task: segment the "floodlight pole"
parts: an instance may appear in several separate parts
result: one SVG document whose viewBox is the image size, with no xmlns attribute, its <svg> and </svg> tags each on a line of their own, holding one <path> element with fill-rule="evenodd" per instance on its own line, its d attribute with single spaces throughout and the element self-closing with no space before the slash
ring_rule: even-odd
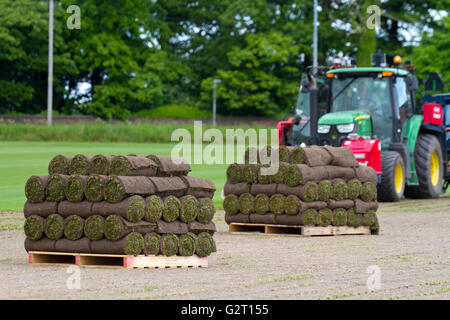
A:
<svg viewBox="0 0 450 320">
<path fill-rule="evenodd" d="M 313 68 L 314 72 L 315 72 L 318 66 L 318 32 L 317 28 L 318 12 L 317 14 L 318 1 L 314 0 L 314 5 L 313 10 L 314 14 L 313 19 Z"/>
<path fill-rule="evenodd" d="M 213 107 L 212 122 L 213 126 L 216 126 L 216 106 L 217 88 L 217 84 L 222 82 L 221 80 L 217 79 L 213 79 Z"/>
<path fill-rule="evenodd" d="M 48 58 L 48 82 L 47 105 L 47 122 L 48 126 L 52 126 L 52 112 L 53 106 L 52 108 L 53 98 L 53 39 L 54 17 L 54 0 L 49 0 L 49 44 L 48 49 L 49 47 Z"/>
</svg>

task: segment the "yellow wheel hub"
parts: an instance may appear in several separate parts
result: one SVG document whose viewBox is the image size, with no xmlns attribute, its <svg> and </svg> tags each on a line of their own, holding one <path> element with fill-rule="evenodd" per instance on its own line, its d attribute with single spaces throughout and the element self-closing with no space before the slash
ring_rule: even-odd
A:
<svg viewBox="0 0 450 320">
<path fill-rule="evenodd" d="M 399 194 L 401 193 L 403 189 L 404 179 L 403 170 L 402 166 L 400 162 L 398 162 L 395 168 L 395 188 L 397 193 Z"/>
<path fill-rule="evenodd" d="M 439 174 L 440 176 L 439 167 L 439 160 L 438 156 L 436 152 L 433 152 L 431 157 L 430 172 L 430 176 L 432 185 L 435 186 L 438 184 L 439 180 Z"/>
</svg>

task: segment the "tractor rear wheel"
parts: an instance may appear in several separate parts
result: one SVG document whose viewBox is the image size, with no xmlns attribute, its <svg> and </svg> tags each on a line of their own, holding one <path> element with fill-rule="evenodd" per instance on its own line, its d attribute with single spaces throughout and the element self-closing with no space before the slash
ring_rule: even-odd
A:
<svg viewBox="0 0 450 320">
<path fill-rule="evenodd" d="M 434 135 L 428 134 L 420 134 L 417 139 L 414 155 L 415 165 L 419 186 L 408 186 L 404 194 L 408 197 L 415 198 L 438 198 L 442 191 L 443 177 L 443 159 L 441 147 L 439 141 Z"/>
<path fill-rule="evenodd" d="M 381 154 L 381 162 L 382 168 L 381 183 L 377 187 L 378 196 L 378 200 L 384 202 L 395 202 L 400 201 L 403 195 L 405 188 L 406 179 L 404 162 L 400 154 L 394 151 L 386 151 Z"/>
</svg>

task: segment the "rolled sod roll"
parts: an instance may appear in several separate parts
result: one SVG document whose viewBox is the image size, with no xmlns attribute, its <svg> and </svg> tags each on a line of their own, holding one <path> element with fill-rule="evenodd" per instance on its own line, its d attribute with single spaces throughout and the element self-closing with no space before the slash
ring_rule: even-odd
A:
<svg viewBox="0 0 450 320">
<path fill-rule="evenodd" d="M 197 238 L 195 234 L 191 233 L 185 233 L 187 234 L 180 235 L 179 238 L 179 245 L 178 243 L 179 251 L 179 255 L 182 256 L 191 256 L 195 253 L 196 247 Z"/>
<path fill-rule="evenodd" d="M 376 211 L 370 210 L 369 211 L 363 214 L 362 223 L 362 225 L 369 226 L 371 229 L 371 234 L 379 234 L 379 224 L 377 216 L 375 212 Z"/>
<path fill-rule="evenodd" d="M 259 165 L 257 171 L 257 182 L 260 184 L 269 184 L 273 181 L 271 181 L 272 177 L 271 175 L 266 175 L 262 174 L 262 170 L 263 168 L 267 168 L 270 166 L 268 165 Z"/>
<path fill-rule="evenodd" d="M 185 195 L 188 188 L 187 187 L 183 179 L 177 176 L 172 177 L 148 177 L 149 180 L 154 184 L 155 188 L 155 193 L 160 196 L 166 196 L 171 195 L 177 197 L 181 197 Z"/>
<path fill-rule="evenodd" d="M 58 206 L 58 214 L 62 216 L 63 217 L 68 217 L 72 215 L 77 215 L 85 219 L 92 215 L 92 209 L 93 203 L 86 201 L 76 202 L 65 201 L 61 201 Z"/>
<path fill-rule="evenodd" d="M 106 176 L 109 175 L 110 169 L 110 164 L 114 156 L 96 155 L 97 156 L 93 156 L 90 160 L 90 167 L 89 174 L 94 175 L 94 174 Z"/>
<path fill-rule="evenodd" d="M 160 196 L 154 195 L 151 196 L 146 198 L 145 199 L 145 212 L 144 219 L 149 222 L 156 222 L 161 219 L 163 213 L 164 207 L 164 203 Z"/>
<path fill-rule="evenodd" d="M 146 210 L 146 202 L 144 198 L 140 196 L 136 195 L 135 196 L 131 196 L 125 199 L 120 202 L 113 204 L 105 201 L 93 203 L 92 206 L 92 214 L 96 215 L 100 215 L 105 217 L 111 215 L 118 215 L 122 217 L 131 222 L 137 222 L 141 221 L 144 217 Z"/>
<path fill-rule="evenodd" d="M 46 187 L 49 176 L 31 176 L 27 181 L 25 187 L 25 193 L 27 200 L 33 203 L 43 202 L 45 200 L 46 194 Z"/>
<path fill-rule="evenodd" d="M 324 146 L 323 148 L 327 150 L 330 154 L 332 158 L 331 162 L 330 164 L 335 166 L 346 167 L 358 167 L 359 163 L 355 158 L 352 152 L 349 148 L 345 147 L 340 147 Z"/>
<path fill-rule="evenodd" d="M 156 176 L 158 167 L 154 161 L 144 156 L 116 156 L 111 160 L 110 167 L 110 175 L 123 176 Z"/>
<path fill-rule="evenodd" d="M 149 233 L 145 234 L 144 239 L 144 246 L 143 251 L 145 255 L 158 255 L 160 252 L 160 240 L 161 236 L 159 234 L 152 232 L 154 233 Z"/>
<path fill-rule="evenodd" d="M 32 251 L 54 252 L 56 251 L 55 246 L 56 240 L 52 240 L 45 237 L 35 241 L 27 238 L 25 239 L 24 244 L 25 249 L 27 252 Z"/>
<path fill-rule="evenodd" d="M 154 161 L 157 165 L 157 175 L 160 176 L 166 176 L 166 177 L 170 176 L 187 175 L 191 170 L 190 165 L 183 158 L 179 157 L 175 157 L 160 155 L 150 155 L 146 157 Z"/>
<path fill-rule="evenodd" d="M 354 227 L 358 227 L 362 225 L 362 222 L 363 214 L 357 214 L 353 208 L 347 210 L 347 225 L 350 226 Z"/>
<path fill-rule="evenodd" d="M 253 164 L 260 163 L 260 153 L 257 147 L 250 147 L 245 151 L 244 158 L 244 162 L 247 164 Z"/>
<path fill-rule="evenodd" d="M 332 225 L 335 226 L 343 226 L 347 225 L 347 210 L 344 208 L 337 208 L 333 210 L 332 219 Z"/>
<path fill-rule="evenodd" d="M 42 238 L 44 234 L 44 227 L 45 219 L 39 216 L 35 215 L 32 215 L 27 218 L 26 219 L 24 225 L 24 231 L 27 238 L 34 241 L 38 240 Z"/>
<path fill-rule="evenodd" d="M 269 210 L 269 198 L 267 195 L 263 194 L 259 194 L 255 196 L 254 201 L 254 209 L 255 213 L 260 214 L 266 214 Z"/>
<path fill-rule="evenodd" d="M 184 234 L 188 232 L 189 231 L 188 224 L 184 223 L 180 221 L 166 222 L 162 220 L 161 220 L 157 222 L 157 230 L 155 230 L 157 233 L 162 234 L 170 233 L 175 234 Z"/>
<path fill-rule="evenodd" d="M 61 201 L 65 199 L 65 186 L 69 177 L 70 176 L 66 175 L 55 174 L 50 176 L 47 182 L 46 189 L 46 200 L 49 201 Z"/>
<path fill-rule="evenodd" d="M 188 224 L 188 228 L 189 232 L 191 232 L 195 234 L 198 234 L 202 232 L 207 232 L 211 234 L 212 236 L 217 230 L 215 224 L 212 222 L 210 222 L 206 224 L 201 223 L 197 221 L 193 221 Z"/>
<path fill-rule="evenodd" d="M 319 225 L 324 227 L 329 226 L 332 224 L 332 210 L 328 208 L 324 208 L 318 211 L 318 223 Z"/>
<path fill-rule="evenodd" d="M 224 187 L 224 195 L 226 196 L 230 194 L 233 194 L 240 195 L 244 193 L 249 193 L 250 191 L 250 186 L 248 183 L 244 182 L 234 184 L 227 182 Z"/>
<path fill-rule="evenodd" d="M 85 237 L 76 240 L 72 240 L 64 238 L 61 239 L 56 241 L 55 246 L 55 250 L 58 252 L 80 253 L 91 253 L 91 240 Z"/>
<path fill-rule="evenodd" d="M 206 178 L 202 178 L 186 176 L 181 176 L 181 178 L 184 182 L 187 188 L 186 195 L 192 195 L 198 198 L 202 198 L 206 197 L 212 199 L 216 190 L 216 188 L 212 181 Z"/>
<path fill-rule="evenodd" d="M 299 214 L 291 215 L 287 214 L 283 215 L 276 215 L 276 223 L 280 225 L 303 225 L 303 214 L 301 213 L 297 213 Z"/>
<path fill-rule="evenodd" d="M 293 187 L 289 187 L 288 185 L 284 184 L 279 184 L 277 188 L 278 193 L 285 195 L 291 195 L 291 194 L 295 195 L 302 200 L 306 202 L 315 201 L 318 199 L 318 187 L 316 183 L 312 182 L 309 182 L 304 185 Z"/>
<path fill-rule="evenodd" d="M 86 183 L 88 176 L 78 175 L 71 175 L 67 180 L 67 182 L 65 186 L 65 196 L 68 201 L 73 202 L 78 202 L 82 201 L 85 197 Z"/>
<path fill-rule="evenodd" d="M 294 187 L 298 185 L 303 185 L 309 182 L 319 182 L 328 178 L 328 174 L 326 170 L 323 170 L 323 167 L 309 167 L 304 164 L 293 164 L 289 166 L 285 175 L 284 183 L 289 186 Z"/>
<path fill-rule="evenodd" d="M 377 185 L 370 182 L 364 182 L 361 189 L 361 193 L 360 197 L 363 201 L 368 202 L 376 201 L 377 199 Z"/>
<path fill-rule="evenodd" d="M 332 196 L 333 191 L 333 187 L 331 181 L 329 180 L 323 180 L 319 182 L 318 187 L 318 191 L 317 189 L 318 195 L 317 199 L 320 201 L 322 201 L 327 202 Z"/>
<path fill-rule="evenodd" d="M 285 163 L 289 162 L 289 151 L 287 147 L 283 145 L 279 147 L 279 162 L 285 162 Z"/>
<path fill-rule="evenodd" d="M 253 212 L 254 212 L 254 196 L 248 193 L 244 193 L 246 194 L 242 194 L 239 198 L 239 209 L 241 213 L 245 214 L 249 214 Z"/>
<path fill-rule="evenodd" d="M 318 146 L 307 146 L 296 150 L 300 154 L 299 157 L 301 159 L 301 163 L 305 164 L 311 167 L 322 166 L 329 165 L 332 160 L 330 153 L 322 147 Z"/>
<path fill-rule="evenodd" d="M 143 237 L 140 233 L 134 232 L 129 234 L 120 240 L 113 241 L 106 239 L 95 241 L 91 241 L 91 253 L 106 254 L 132 255 L 136 256 L 140 254 L 143 250 L 144 246 L 144 241 Z"/>
<path fill-rule="evenodd" d="M 179 240 L 177 236 L 173 234 L 165 234 L 161 236 L 160 243 L 160 250 L 163 255 L 170 256 L 177 255 L 179 248 L 178 244 Z"/>
<path fill-rule="evenodd" d="M 64 229 L 64 221 L 63 217 L 57 214 L 52 214 L 46 218 L 44 225 L 44 230 L 46 237 L 52 240 L 56 240 L 60 239 L 63 235 Z"/>
<path fill-rule="evenodd" d="M 241 164 L 234 163 L 229 165 L 226 171 L 227 182 L 231 184 L 236 184 L 242 181 L 242 169 L 244 165 L 242 164 Z"/>
<path fill-rule="evenodd" d="M 328 202 L 328 207 L 331 209 L 335 209 L 340 208 L 349 209 L 354 207 L 354 201 L 352 200 L 346 199 L 348 200 L 343 200 L 337 201 L 333 199 L 329 199 Z"/>
<path fill-rule="evenodd" d="M 241 180 L 242 182 L 253 183 L 257 183 L 258 179 L 258 171 L 259 165 L 257 164 L 244 164 L 242 168 Z"/>
<path fill-rule="evenodd" d="M 197 238 L 196 254 L 200 257 L 205 257 L 210 255 L 211 253 L 216 251 L 216 246 L 214 240 L 210 234 L 205 232 L 206 233 L 200 233 Z"/>
<path fill-rule="evenodd" d="M 289 160 L 288 162 L 292 164 L 303 164 L 305 160 L 304 159 L 304 153 L 302 147 L 298 146 L 294 146 L 296 147 L 288 147 L 289 156 Z"/>
<path fill-rule="evenodd" d="M 272 175 L 271 180 L 272 183 L 278 183 L 276 184 L 283 183 L 284 183 L 285 176 L 288 168 L 289 167 L 289 163 L 284 162 L 280 162 L 279 165 L 278 170 L 276 174 Z"/>
<path fill-rule="evenodd" d="M 91 161 L 93 157 L 91 156 L 87 156 L 80 154 L 76 154 L 70 162 L 69 167 L 69 175 L 88 175 L 90 171 L 90 161 Z"/>
<path fill-rule="evenodd" d="M 374 212 L 378 209 L 379 205 L 378 202 L 375 201 L 371 202 L 367 202 L 363 201 L 360 199 L 355 199 L 354 202 L 355 206 L 354 207 L 356 213 L 366 213 L 369 211 L 374 211 Z"/>
<path fill-rule="evenodd" d="M 355 178 L 355 173 L 354 168 L 342 167 L 327 165 L 329 166 L 324 166 L 323 168 L 327 173 L 329 181 L 335 179 L 339 178 L 348 181 Z"/>
<path fill-rule="evenodd" d="M 267 158 L 271 156 L 272 154 L 272 150 L 273 150 L 271 146 L 270 145 L 266 145 L 258 149 L 259 157 L 261 163 L 263 161 L 261 161 L 263 158 Z"/>
<path fill-rule="evenodd" d="M 101 175 L 91 175 L 86 179 L 86 183 L 85 196 L 88 201 L 95 202 L 99 202 L 103 200 L 104 196 L 104 187 L 107 176 Z"/>
<path fill-rule="evenodd" d="M 231 194 L 226 196 L 223 202 L 223 207 L 224 209 L 226 214 L 231 215 L 237 214 L 239 211 L 239 199 L 236 195 L 232 194 Z"/>
<path fill-rule="evenodd" d="M 199 198 L 198 200 L 199 204 L 199 208 L 198 213 L 196 219 L 200 222 L 205 224 L 211 222 L 213 219 L 216 211 L 215 208 L 213 201 L 209 198 Z"/>
<path fill-rule="evenodd" d="M 332 197 L 333 199 L 338 201 L 348 199 L 348 188 L 346 182 L 342 179 L 334 179 L 333 181 L 332 179 L 333 188 L 333 192 Z"/>
<path fill-rule="evenodd" d="M 33 203 L 28 200 L 27 200 L 24 206 L 24 214 L 25 218 L 26 218 L 32 215 L 37 215 L 45 218 L 52 214 L 54 214 L 58 213 L 58 202 L 54 202 L 48 201 L 37 203 Z"/>
<path fill-rule="evenodd" d="M 249 214 L 245 214 L 241 213 L 232 214 L 226 213 L 224 218 L 226 223 L 228 224 L 233 223 L 248 223 L 250 222 L 249 218 Z"/>
<path fill-rule="evenodd" d="M 276 217 L 277 215 L 272 213 L 262 214 L 253 213 L 249 215 L 249 219 L 250 223 L 261 224 L 277 224 Z"/>
<path fill-rule="evenodd" d="M 100 240 L 102 239 L 104 235 L 104 230 L 105 220 L 102 216 L 96 215 L 95 215 L 88 217 L 85 221 L 84 228 L 84 232 L 85 236 L 89 238 L 91 240 Z"/>
<path fill-rule="evenodd" d="M 362 187 L 362 183 L 357 179 L 351 179 L 353 180 L 348 181 L 347 185 L 348 189 L 348 198 L 351 199 L 357 199 L 360 195 Z"/>
<path fill-rule="evenodd" d="M 293 195 L 288 195 L 285 200 L 284 207 L 284 212 L 289 215 L 296 215 L 300 212 L 301 204 L 302 204 L 300 200 L 297 196 Z"/>
<path fill-rule="evenodd" d="M 170 222 L 174 221 L 179 217 L 180 213 L 181 204 L 179 200 L 179 199 L 173 196 L 170 196 L 163 198 L 164 208 L 162 216 L 165 222 Z"/>
<path fill-rule="evenodd" d="M 271 196 L 269 201 L 270 211 L 275 214 L 282 214 L 284 213 L 284 209 L 285 203 L 284 205 L 285 200 L 285 196 L 281 194 L 275 194 Z"/>
<path fill-rule="evenodd" d="M 303 224 L 306 226 L 314 226 L 318 224 L 318 214 L 317 210 L 313 209 L 307 209 L 303 214 Z"/>
<path fill-rule="evenodd" d="M 198 200 L 194 196 L 188 195 L 187 196 L 181 197 L 180 200 L 181 205 L 180 212 L 180 220 L 185 223 L 188 223 L 195 220 L 197 216 L 199 209 L 199 204 Z"/>
<path fill-rule="evenodd" d="M 318 211 L 327 207 L 327 203 L 322 201 L 305 202 L 301 201 L 300 212 L 303 213 L 308 210 L 310 209 L 314 209 L 317 211 Z"/>
<path fill-rule="evenodd" d="M 64 237 L 70 240 L 77 240 L 83 237 L 84 233 L 84 226 L 85 220 L 79 216 L 75 215 L 72 215 L 64 219 Z M 75 252 L 79 252 L 77 251 L 72 251 Z"/>
<path fill-rule="evenodd" d="M 355 177 L 360 181 L 363 183 L 367 182 L 371 182 L 372 184 L 377 185 L 377 175 L 374 169 L 371 167 L 361 165 L 358 167 L 353 168 L 355 173 Z"/>
<path fill-rule="evenodd" d="M 73 158 L 73 156 L 68 156 L 58 155 L 54 157 L 53 157 L 48 166 L 48 171 L 49 175 L 57 174 L 68 175 L 69 173 L 69 167 L 70 163 Z"/>
<path fill-rule="evenodd" d="M 157 231 L 156 230 L 156 224 L 143 221 L 133 223 L 126 220 L 120 216 L 116 215 L 110 215 L 105 219 L 104 232 L 105 237 L 109 240 L 116 241 L 133 232 L 138 232 L 143 234 Z"/>
<path fill-rule="evenodd" d="M 151 195 L 155 193 L 155 187 L 152 181 L 148 177 L 142 176 L 109 176 L 106 180 L 104 190 L 104 196 L 105 200 L 112 203 L 116 203 L 131 195 L 137 195 L 146 196 Z"/>
<path fill-rule="evenodd" d="M 267 196 L 271 196 L 276 193 L 277 193 L 277 184 L 273 183 L 271 184 L 252 184 L 250 187 L 250 193 L 255 196 L 259 194 L 266 194 Z"/>
</svg>

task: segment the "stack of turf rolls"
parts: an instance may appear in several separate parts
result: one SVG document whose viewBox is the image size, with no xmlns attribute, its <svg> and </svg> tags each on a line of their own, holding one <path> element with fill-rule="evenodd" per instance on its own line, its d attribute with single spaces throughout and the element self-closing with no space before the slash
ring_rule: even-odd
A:
<svg viewBox="0 0 450 320">
<path fill-rule="evenodd" d="M 213 183 L 207 179 L 188 176 L 192 168 L 180 158 L 159 155 L 95 156 L 85 156 L 80 154 L 73 157 L 58 155 L 51 160 L 48 167 L 49 176 L 31 176 L 26 183 L 25 192 L 27 199 L 24 208 L 25 221 L 24 228 L 26 237 L 25 246 L 26 251 L 44 251 L 106 254 L 188 256 L 195 254 L 202 257 L 207 256 L 217 250 L 213 238 L 216 228 L 212 221 L 215 213 L 215 209 L 212 199 L 216 189 Z"/>
<path fill-rule="evenodd" d="M 271 147 L 265 147 L 259 150 L 250 148 L 246 150 L 244 162 L 231 164 L 226 171 L 227 181 L 224 187 L 224 197 L 223 205 L 225 212 L 225 219 L 228 224 L 233 223 L 273 224 L 315 226 L 369 226 L 373 234 L 379 234 L 379 226 L 376 214 L 378 208 L 377 197 L 377 175 L 373 169 L 359 164 L 350 149 L 343 147 L 319 146 L 293 147 L 279 146 L 279 169 L 275 175 L 261 175 L 261 168 L 265 166 L 260 161 L 262 152 L 270 155 Z"/>
</svg>

